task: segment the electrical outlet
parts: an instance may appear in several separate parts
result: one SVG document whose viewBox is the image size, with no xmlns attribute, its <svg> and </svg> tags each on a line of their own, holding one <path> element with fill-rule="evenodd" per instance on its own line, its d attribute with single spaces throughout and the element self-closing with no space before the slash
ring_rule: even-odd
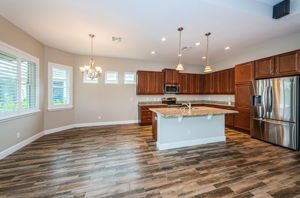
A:
<svg viewBox="0 0 300 198">
<path fill-rule="evenodd" d="M 21 135 L 19 131 L 16 135 L 17 135 L 17 138 L 20 138 Z"/>
</svg>

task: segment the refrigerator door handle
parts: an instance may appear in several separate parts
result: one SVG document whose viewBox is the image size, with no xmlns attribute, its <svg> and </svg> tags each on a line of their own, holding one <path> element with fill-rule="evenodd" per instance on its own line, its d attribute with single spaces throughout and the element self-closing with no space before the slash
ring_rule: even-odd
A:
<svg viewBox="0 0 300 198">
<path fill-rule="evenodd" d="M 269 113 L 272 113 L 273 103 L 273 89 L 270 85 L 269 90 Z"/>
</svg>

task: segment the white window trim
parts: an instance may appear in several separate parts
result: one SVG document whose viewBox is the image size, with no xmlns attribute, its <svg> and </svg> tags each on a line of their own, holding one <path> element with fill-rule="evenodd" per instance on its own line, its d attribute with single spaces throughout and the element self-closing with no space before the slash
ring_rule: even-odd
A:
<svg viewBox="0 0 300 198">
<path fill-rule="evenodd" d="M 106 84 L 119 84 L 119 73 L 116 71 L 106 71 L 105 74 L 105 81 L 104 79 L 105 83 Z M 107 73 L 108 73 L 111 72 L 117 73 L 117 78 L 115 82 L 108 82 L 106 81 L 107 77 Z"/>
<path fill-rule="evenodd" d="M 48 111 L 52 111 L 68 109 L 72 109 L 73 107 L 73 68 L 74 67 L 65 65 L 49 62 L 48 63 Z M 52 96 L 53 95 L 52 90 L 52 69 L 53 67 L 62 69 L 71 71 L 70 72 L 70 77 L 71 75 L 70 82 L 70 104 L 62 105 L 53 105 Z"/>
<path fill-rule="evenodd" d="M 40 75 L 39 70 L 39 58 L 33 56 L 23 51 L 11 46 L 4 42 L 0 41 L 0 50 L 6 52 L 15 56 L 19 59 L 25 59 L 25 60 L 34 62 L 36 65 L 36 108 L 28 109 L 19 109 L 15 111 L 7 112 L 1 112 L 0 115 L 0 122 L 7 121 L 21 117 L 22 117 L 33 114 L 34 113 L 40 112 L 40 106 L 39 99 L 40 101 L 39 94 L 39 87 L 40 83 L 39 79 Z M 19 88 L 18 92 L 19 96 L 21 91 Z"/>
</svg>

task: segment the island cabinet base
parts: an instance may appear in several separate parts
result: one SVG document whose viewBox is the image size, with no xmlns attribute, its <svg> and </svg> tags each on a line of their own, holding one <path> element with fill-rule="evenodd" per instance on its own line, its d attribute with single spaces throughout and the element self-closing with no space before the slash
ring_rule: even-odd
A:
<svg viewBox="0 0 300 198">
<path fill-rule="evenodd" d="M 191 146 L 217 142 L 222 142 L 226 141 L 225 132 L 224 114 L 212 115 L 208 115 L 185 117 L 165 117 L 161 115 L 157 114 L 157 148 L 161 150 L 176 148 Z"/>
</svg>

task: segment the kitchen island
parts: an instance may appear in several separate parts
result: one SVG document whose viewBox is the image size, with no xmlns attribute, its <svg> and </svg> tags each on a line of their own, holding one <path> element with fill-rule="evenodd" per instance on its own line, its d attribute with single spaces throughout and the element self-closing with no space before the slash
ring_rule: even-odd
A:
<svg viewBox="0 0 300 198">
<path fill-rule="evenodd" d="M 225 126 L 224 115 L 227 114 L 238 113 L 237 111 L 221 109 L 217 108 L 205 107 L 193 107 L 191 108 L 154 108 L 150 109 L 153 113 L 152 121 L 153 131 L 153 136 L 156 140 L 157 146 L 159 150 L 162 150 L 190 146 L 204 144 L 216 142 L 221 142 L 226 140 L 225 133 Z"/>
</svg>

